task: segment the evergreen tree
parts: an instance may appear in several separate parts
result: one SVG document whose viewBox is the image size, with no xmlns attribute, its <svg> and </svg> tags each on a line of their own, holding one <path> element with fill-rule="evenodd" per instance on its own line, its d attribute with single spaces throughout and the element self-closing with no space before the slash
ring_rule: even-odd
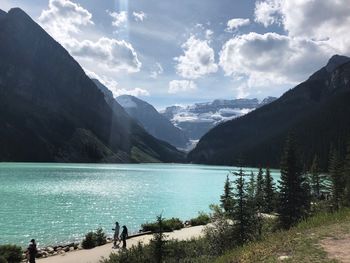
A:
<svg viewBox="0 0 350 263">
<path fill-rule="evenodd" d="M 272 176 L 269 168 L 266 168 L 264 183 L 263 194 L 264 201 L 263 202 L 263 212 L 268 213 L 272 213 L 275 209 L 275 188 Z"/>
<path fill-rule="evenodd" d="M 347 144 L 347 149 L 345 159 L 343 170 L 343 176 L 345 183 L 344 203 L 347 207 L 350 207 L 350 137 Z"/>
<path fill-rule="evenodd" d="M 345 184 L 344 177 L 342 171 L 342 163 L 341 161 L 339 152 L 333 148 L 332 148 L 330 152 L 329 171 L 332 183 L 332 199 L 333 205 L 336 210 L 339 209 L 344 196 Z"/>
<path fill-rule="evenodd" d="M 263 212 L 264 206 L 265 208 L 264 201 L 264 188 L 265 184 L 264 182 L 263 171 L 261 167 L 257 175 L 256 186 L 256 203 L 257 209 L 259 213 Z"/>
<path fill-rule="evenodd" d="M 313 196 L 317 198 L 318 200 L 321 196 L 321 192 L 324 188 L 324 181 L 322 177 L 321 178 L 319 163 L 319 159 L 317 155 L 315 155 L 310 169 L 311 177 L 311 188 Z"/>
<path fill-rule="evenodd" d="M 223 208 L 227 216 L 228 215 L 232 215 L 233 211 L 234 203 L 233 188 L 230 181 L 229 176 L 228 174 L 227 176 L 224 187 L 224 192 L 220 197 L 220 207 Z"/>
<path fill-rule="evenodd" d="M 255 176 L 253 172 L 251 172 L 250 179 L 248 184 L 247 189 L 248 200 L 252 202 L 256 207 L 256 185 Z"/>
<path fill-rule="evenodd" d="M 244 180 L 245 175 L 242 168 L 240 168 L 239 172 L 235 173 L 237 177 L 236 182 L 235 180 L 236 186 L 235 201 L 234 211 L 233 218 L 235 222 L 236 226 L 236 237 L 239 244 L 243 244 L 250 240 L 254 238 L 254 231 L 252 219 L 254 218 L 254 211 L 251 210 L 248 192 L 247 188 L 245 184 L 245 178 Z"/>
<path fill-rule="evenodd" d="M 279 219 L 281 227 L 288 229 L 299 221 L 306 216 L 310 205 L 309 196 L 305 182 L 305 177 L 302 175 L 300 165 L 298 160 L 296 147 L 294 139 L 291 135 L 289 135 L 285 147 L 283 155 L 281 159 L 281 178 L 279 188 L 279 203 L 278 205 Z"/>
<path fill-rule="evenodd" d="M 153 250 L 154 258 L 156 263 L 162 263 L 165 255 L 165 243 L 166 243 L 165 239 L 166 237 L 164 233 L 164 220 L 161 214 L 158 216 L 157 217 L 157 221 L 158 231 L 155 232 L 151 241 L 151 243 Z"/>
</svg>

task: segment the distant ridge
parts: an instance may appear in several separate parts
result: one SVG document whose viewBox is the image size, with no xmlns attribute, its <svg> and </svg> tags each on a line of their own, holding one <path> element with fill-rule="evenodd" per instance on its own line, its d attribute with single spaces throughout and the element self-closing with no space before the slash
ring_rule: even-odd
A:
<svg viewBox="0 0 350 263">
<path fill-rule="evenodd" d="M 189 142 L 189 140 L 185 133 L 180 129 L 176 127 L 166 118 L 162 115 L 150 104 L 144 101 L 133 96 L 127 95 L 123 95 L 116 98 L 117 101 L 131 117 L 139 122 L 141 126 L 145 128 L 146 131 L 155 137 L 159 139 L 167 142 L 177 147 L 185 150 Z"/>
<path fill-rule="evenodd" d="M 186 107 L 178 106 L 171 106 L 160 112 L 165 117 L 175 125 L 183 130 L 191 140 L 198 140 L 211 129 L 220 123 L 237 118 L 257 108 L 270 103 L 277 99 L 274 97 L 268 97 L 261 101 L 260 103 L 258 99 L 237 99 L 227 100 L 217 99 L 211 102 L 197 103 Z"/>
</svg>

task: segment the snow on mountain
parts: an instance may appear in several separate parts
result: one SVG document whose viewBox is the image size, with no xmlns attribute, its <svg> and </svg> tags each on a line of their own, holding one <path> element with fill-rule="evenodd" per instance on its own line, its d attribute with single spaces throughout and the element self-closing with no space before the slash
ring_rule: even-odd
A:
<svg viewBox="0 0 350 263">
<path fill-rule="evenodd" d="M 198 103 L 187 106 L 171 106 L 162 111 L 161 114 L 167 118 L 176 126 L 186 132 L 190 139 L 195 141 L 199 139 L 212 128 L 221 123 L 244 115 L 257 108 L 267 104 L 277 99 L 273 97 L 268 97 L 260 102 L 258 99 L 246 99 L 224 100 L 215 100 L 211 102 L 203 103 Z"/>
</svg>

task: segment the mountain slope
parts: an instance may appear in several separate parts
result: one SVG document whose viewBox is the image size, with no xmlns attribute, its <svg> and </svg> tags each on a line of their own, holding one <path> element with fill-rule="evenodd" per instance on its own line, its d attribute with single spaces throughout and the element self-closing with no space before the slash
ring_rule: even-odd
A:
<svg viewBox="0 0 350 263">
<path fill-rule="evenodd" d="M 183 130 L 191 140 L 198 140 L 211 129 L 220 123 L 239 117 L 251 111 L 275 100 L 276 98 L 272 97 L 268 97 L 261 102 L 257 99 L 246 99 L 224 100 L 216 100 L 206 103 L 198 103 L 186 107 L 178 106 L 167 107 L 164 111 L 160 112 L 175 125 Z"/>
<path fill-rule="evenodd" d="M 182 154 L 173 147 L 161 141 L 157 140 L 148 134 L 128 116 L 121 106 L 116 104 L 111 107 L 106 101 L 103 94 L 86 75 L 80 66 L 68 53 L 64 48 L 53 39 L 24 12 L 18 8 L 13 8 L 8 13 L 0 12 L 0 146 L 0 161 L 52 161 L 75 162 L 120 162 L 151 161 L 164 161 L 169 162 L 182 160 Z"/>
<path fill-rule="evenodd" d="M 151 105 L 146 102 L 135 97 L 127 95 L 123 95 L 116 98 L 117 101 L 131 117 L 139 122 L 141 126 L 145 128 L 146 131 L 155 137 L 159 139 L 167 142 L 179 148 L 185 148 L 189 141 L 189 140 L 185 134 L 182 130 L 176 127 L 167 119 L 163 116 Z"/>
<path fill-rule="evenodd" d="M 329 150 L 331 145 L 342 149 L 347 136 L 350 131 L 350 81 L 350 59 L 342 56 L 333 56 L 325 67 L 314 74 L 307 80 L 284 94 L 281 98 L 270 104 L 262 107 L 240 118 L 221 124 L 206 134 L 188 157 L 190 161 L 199 163 L 222 164 L 235 164 L 238 158 L 242 159 L 246 165 L 268 165 L 278 168 L 283 144 L 289 132 L 293 132 L 299 144 L 301 152 L 306 163 L 310 162 L 315 154 L 319 155 L 322 163 L 327 163 Z"/>
</svg>

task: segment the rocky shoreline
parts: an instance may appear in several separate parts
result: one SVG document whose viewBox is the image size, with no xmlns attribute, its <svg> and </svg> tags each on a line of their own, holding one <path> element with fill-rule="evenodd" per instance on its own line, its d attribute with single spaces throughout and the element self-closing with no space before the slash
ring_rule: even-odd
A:
<svg viewBox="0 0 350 263">
<path fill-rule="evenodd" d="M 58 255 L 63 255 L 63 254 L 84 249 L 82 246 L 81 241 L 80 243 L 76 242 L 74 242 L 64 245 L 46 246 L 42 248 L 38 247 L 38 252 L 36 258 L 45 258 Z M 22 254 L 23 260 L 23 262 L 26 262 L 26 254 L 24 253 Z M 108 237 L 107 239 L 107 243 L 112 243 L 113 239 Z"/>
</svg>

